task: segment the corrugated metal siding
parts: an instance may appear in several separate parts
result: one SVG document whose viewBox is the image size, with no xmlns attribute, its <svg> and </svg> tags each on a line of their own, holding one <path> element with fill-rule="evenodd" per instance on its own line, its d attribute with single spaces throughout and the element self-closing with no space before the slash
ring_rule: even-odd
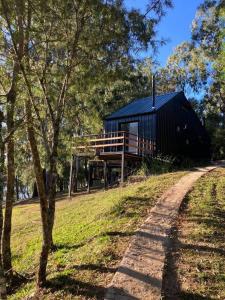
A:
<svg viewBox="0 0 225 300">
<path fill-rule="evenodd" d="M 156 139 L 157 149 L 158 152 L 164 154 L 173 154 L 177 152 L 177 148 L 175 136 L 175 128 L 176 118 L 174 115 L 174 109 L 173 105 L 169 104 L 165 106 L 157 112 L 157 126 L 156 124 L 157 135 Z"/>
<path fill-rule="evenodd" d="M 184 94 L 178 94 L 173 100 L 168 103 L 157 112 L 157 123 L 156 127 L 157 133 L 157 148 L 160 153 L 166 154 L 186 156 L 194 158 L 202 158 L 210 156 L 210 141 L 207 133 L 205 129 L 202 125 L 198 117 L 191 107 L 188 108 L 189 103 L 185 98 Z M 178 125 L 180 127 L 180 131 L 178 133 L 177 129 Z M 186 144 L 188 140 L 189 144 Z"/>
<path fill-rule="evenodd" d="M 147 138 L 148 139 L 155 140 L 156 134 L 156 115 L 154 114 L 148 114 L 146 115 L 134 116 L 130 117 L 126 117 L 118 119 L 112 120 L 105 120 L 105 132 L 110 132 L 119 131 L 120 129 L 120 123 L 129 122 L 139 122 L 139 137 Z"/>
</svg>

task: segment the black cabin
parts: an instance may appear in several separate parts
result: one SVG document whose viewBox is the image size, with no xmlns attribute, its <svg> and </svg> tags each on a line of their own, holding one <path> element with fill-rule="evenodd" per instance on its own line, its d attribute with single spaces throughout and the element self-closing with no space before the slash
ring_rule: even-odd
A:
<svg viewBox="0 0 225 300">
<path fill-rule="evenodd" d="M 210 141 L 207 132 L 183 92 L 174 92 L 154 97 L 154 83 L 153 85 L 153 97 L 148 97 L 134 100 L 106 118 L 104 122 L 104 133 L 82 136 L 81 145 L 79 141 L 74 149 L 71 161 L 69 194 L 71 195 L 73 183 L 74 182 L 74 191 L 77 190 L 78 177 L 81 161 L 83 161 L 87 184 L 89 192 L 95 178 L 96 180 L 103 176 L 105 188 L 118 180 L 121 184 L 131 174 L 140 163 L 144 157 L 152 157 L 158 154 L 163 155 L 168 155 L 177 158 L 178 161 L 187 158 L 199 160 L 210 158 Z M 75 176 L 73 180 L 73 173 Z"/>
<path fill-rule="evenodd" d="M 112 114 L 105 119 L 104 124 L 105 133 L 125 131 L 140 138 L 147 139 L 155 142 L 156 147 L 155 152 L 159 154 L 180 157 L 188 157 L 194 159 L 206 159 L 210 158 L 210 141 L 207 133 L 199 118 L 193 109 L 190 103 L 186 98 L 183 92 L 174 92 L 156 96 L 154 100 L 153 97 L 148 97 L 140 99 L 136 99 Z M 132 152 L 132 146 L 127 152 Z"/>
</svg>

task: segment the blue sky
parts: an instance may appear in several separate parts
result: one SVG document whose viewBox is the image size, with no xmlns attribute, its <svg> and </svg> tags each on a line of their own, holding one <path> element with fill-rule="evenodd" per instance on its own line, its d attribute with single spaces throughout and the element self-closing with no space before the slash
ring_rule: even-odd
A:
<svg viewBox="0 0 225 300">
<path fill-rule="evenodd" d="M 195 15 L 196 10 L 200 3 L 202 3 L 202 0 L 173 0 L 174 8 L 167 10 L 167 14 L 162 20 L 158 27 L 158 37 L 162 37 L 170 40 L 166 45 L 160 48 L 157 57 L 158 60 L 162 66 L 165 65 L 168 56 L 171 55 L 174 48 L 183 41 L 190 39 L 191 33 L 190 29 L 192 21 Z M 125 3 L 128 8 L 138 8 L 145 11 L 146 4 L 148 3 L 148 0 L 125 0 Z M 151 52 L 143 54 L 146 56 Z"/>
</svg>

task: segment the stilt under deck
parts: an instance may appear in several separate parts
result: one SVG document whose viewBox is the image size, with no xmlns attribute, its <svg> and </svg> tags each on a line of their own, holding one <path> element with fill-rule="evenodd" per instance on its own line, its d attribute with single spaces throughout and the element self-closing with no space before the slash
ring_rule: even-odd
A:
<svg viewBox="0 0 225 300">
<path fill-rule="evenodd" d="M 90 193 L 93 168 L 103 168 L 104 188 L 108 187 L 109 170 L 113 168 L 120 168 L 120 183 L 123 184 L 127 174 L 128 165 L 134 166 L 140 162 L 144 157 L 153 155 L 155 151 L 155 142 L 144 138 L 142 138 L 128 132 L 122 131 L 113 132 L 97 135 L 82 136 L 76 139 L 71 160 L 69 194 L 71 197 L 72 192 L 76 192 L 77 188 L 79 171 L 79 162 L 84 159 L 85 175 L 87 183 L 87 189 Z"/>
</svg>

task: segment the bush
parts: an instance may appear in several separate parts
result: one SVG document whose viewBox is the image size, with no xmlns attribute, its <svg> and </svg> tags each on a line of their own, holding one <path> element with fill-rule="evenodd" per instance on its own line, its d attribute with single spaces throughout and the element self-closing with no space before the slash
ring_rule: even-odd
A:
<svg viewBox="0 0 225 300">
<path fill-rule="evenodd" d="M 161 174 L 184 169 L 190 169 L 197 166 L 203 166 L 209 163 L 208 161 L 204 160 L 200 160 L 196 161 L 190 158 L 183 156 L 173 156 L 158 154 L 157 156 L 149 158 L 144 158 L 140 166 L 137 170 L 134 175 L 139 176 L 148 176 L 152 174 Z"/>
<path fill-rule="evenodd" d="M 140 176 L 148 176 L 152 174 L 160 174 L 169 172 L 173 170 L 174 168 L 174 166 L 175 158 L 169 156 L 157 155 L 157 156 L 150 158 L 144 158 L 140 166 L 137 170 L 135 174 L 135 175 Z"/>
<path fill-rule="evenodd" d="M 136 173 L 135 174 L 135 175 L 140 176 L 149 176 L 150 174 L 150 162 L 146 161 L 148 160 L 146 159 L 144 160 L 143 160 L 140 167 L 138 168 Z"/>
<path fill-rule="evenodd" d="M 170 172 L 174 169 L 174 165 L 175 165 L 176 158 L 175 158 L 171 156 L 164 156 L 160 154 L 158 154 L 158 155 L 152 158 L 151 161 L 150 168 L 150 172 L 153 174 L 158 174 Z"/>
</svg>

